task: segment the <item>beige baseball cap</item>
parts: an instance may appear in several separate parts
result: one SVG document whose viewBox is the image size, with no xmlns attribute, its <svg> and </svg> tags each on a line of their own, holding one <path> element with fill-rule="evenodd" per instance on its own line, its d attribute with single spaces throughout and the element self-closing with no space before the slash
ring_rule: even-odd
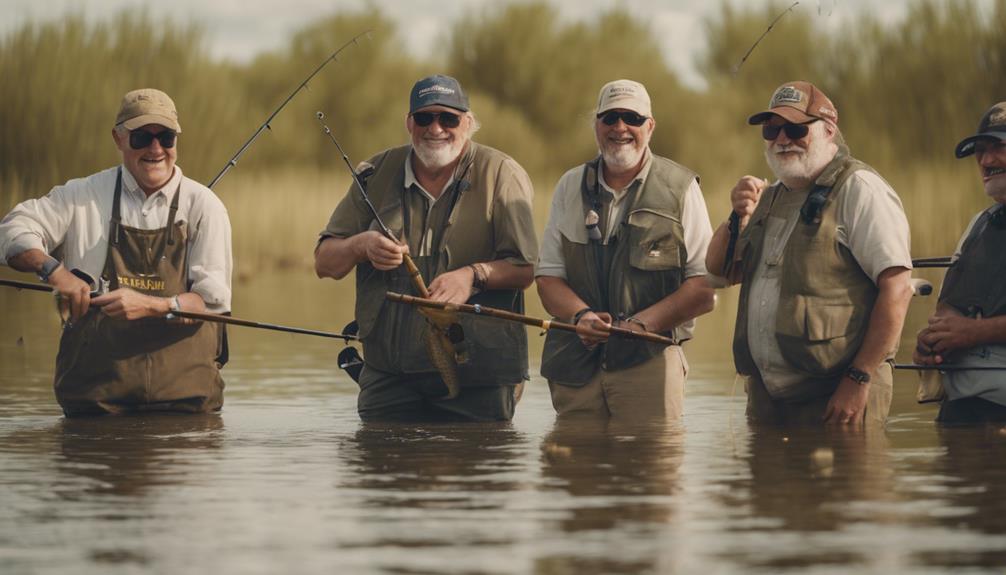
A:
<svg viewBox="0 0 1006 575">
<path fill-rule="evenodd" d="M 600 90 L 596 114 L 599 116 L 612 109 L 627 109 L 648 118 L 652 117 L 651 100 L 645 88 L 641 83 L 625 79 L 621 79 L 606 83 Z"/>
<path fill-rule="evenodd" d="M 124 96 L 116 118 L 115 125 L 123 125 L 126 129 L 133 130 L 149 124 L 158 124 L 180 133 L 181 129 L 175 105 L 169 96 L 162 91 L 147 88 L 130 91 Z"/>
<path fill-rule="evenodd" d="M 817 87 L 807 81 L 795 81 L 784 84 L 775 90 L 770 101 L 768 110 L 752 115 L 747 122 L 752 125 L 762 124 L 766 122 L 775 114 L 793 123 L 804 123 L 815 119 L 824 120 L 833 124 L 838 125 L 838 112 L 831 100 Z"/>
</svg>

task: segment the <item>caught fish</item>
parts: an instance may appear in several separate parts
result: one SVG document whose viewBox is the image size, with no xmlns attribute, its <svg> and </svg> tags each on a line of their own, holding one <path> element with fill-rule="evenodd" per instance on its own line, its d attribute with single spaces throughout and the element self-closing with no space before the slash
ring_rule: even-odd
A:
<svg viewBox="0 0 1006 575">
<path fill-rule="evenodd" d="M 432 363 L 440 374 L 448 390 L 445 399 L 453 399 L 460 393 L 460 382 L 457 372 L 457 364 L 464 362 L 466 358 L 456 350 L 455 344 L 463 341 L 463 332 L 457 320 L 457 315 L 454 311 L 433 309 L 420 309 L 419 312 L 427 319 L 427 328 L 424 333 L 424 343 Z"/>
</svg>

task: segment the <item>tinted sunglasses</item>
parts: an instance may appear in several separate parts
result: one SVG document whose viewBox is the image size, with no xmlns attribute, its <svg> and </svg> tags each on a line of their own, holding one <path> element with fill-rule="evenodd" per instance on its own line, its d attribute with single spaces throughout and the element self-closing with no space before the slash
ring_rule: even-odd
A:
<svg viewBox="0 0 1006 575">
<path fill-rule="evenodd" d="M 155 137 L 159 142 L 162 148 L 173 148 L 176 142 L 177 133 L 172 130 L 164 130 L 156 134 L 151 133 L 143 130 L 134 130 L 129 132 L 129 143 L 131 148 L 135 150 L 143 149 L 151 145 Z"/>
<path fill-rule="evenodd" d="M 784 132 L 789 140 L 797 140 L 806 137 L 809 132 L 809 125 L 819 120 L 815 119 L 805 123 L 793 124 L 795 123 L 787 123 L 780 125 L 776 125 L 762 124 L 762 138 L 768 141 L 773 141 L 779 136 L 780 132 Z"/>
<path fill-rule="evenodd" d="M 640 127 L 648 118 L 632 111 L 617 111 L 613 110 L 604 113 L 598 116 L 605 125 L 612 126 L 616 124 L 620 118 L 627 126 Z"/>
<path fill-rule="evenodd" d="M 411 115 L 416 124 L 421 127 L 426 127 L 432 124 L 434 120 L 438 121 L 441 127 L 449 129 L 458 127 L 460 123 L 460 115 L 449 112 L 416 112 Z"/>
</svg>

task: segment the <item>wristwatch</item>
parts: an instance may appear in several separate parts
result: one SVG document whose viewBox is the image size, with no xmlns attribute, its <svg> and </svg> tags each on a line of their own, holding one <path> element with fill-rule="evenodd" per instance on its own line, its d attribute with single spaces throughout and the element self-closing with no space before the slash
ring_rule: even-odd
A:
<svg viewBox="0 0 1006 575">
<path fill-rule="evenodd" d="M 47 283 L 49 278 L 54 271 L 59 268 L 62 264 L 59 260 L 48 255 L 47 258 L 43 263 L 40 269 L 38 270 L 37 275 L 40 280 Z"/>
<path fill-rule="evenodd" d="M 177 312 L 181 310 L 179 297 L 177 295 L 170 297 L 169 304 L 169 313 Z"/>
<path fill-rule="evenodd" d="M 871 378 L 870 374 L 853 366 L 849 366 L 844 375 L 861 385 L 865 385 L 869 383 Z"/>
</svg>

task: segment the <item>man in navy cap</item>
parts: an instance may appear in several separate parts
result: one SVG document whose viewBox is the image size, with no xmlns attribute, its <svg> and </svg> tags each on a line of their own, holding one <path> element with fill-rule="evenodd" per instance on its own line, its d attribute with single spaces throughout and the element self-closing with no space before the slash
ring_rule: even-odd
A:
<svg viewBox="0 0 1006 575">
<path fill-rule="evenodd" d="M 988 196 L 994 201 L 993 205 L 975 216 L 962 237 L 946 275 L 936 311 L 929 320 L 929 326 L 919 333 L 914 358 L 917 363 L 928 365 L 950 364 L 957 368 L 980 368 L 948 370 L 941 375 L 946 396 L 941 406 L 938 421 L 945 424 L 994 423 L 1006 422 L 1006 386 L 1003 382 L 1003 371 L 979 369 L 1006 365 L 1006 284 L 1001 280 L 1006 267 L 1006 252 L 1002 248 L 1006 241 L 1006 103 L 1000 102 L 989 109 L 981 119 L 977 133 L 961 141 L 954 152 L 959 159 L 974 155 Z"/>
<path fill-rule="evenodd" d="M 386 291 L 417 294 L 403 265 L 403 255 L 410 254 L 428 285 L 430 299 L 453 303 L 474 303 L 523 312 L 523 290 L 531 284 L 537 248 L 532 215 L 533 187 L 525 171 L 509 156 L 471 140 L 479 125 L 457 79 L 436 74 L 419 80 L 412 88 L 406 122 L 411 144 L 383 151 L 359 166 L 370 200 L 400 243 L 385 237 L 358 190 L 352 187 L 335 209 L 315 251 L 317 276 L 340 279 L 356 268 L 356 315 L 366 363 L 360 375 L 359 415 L 365 420 L 510 420 L 528 374 L 526 330 L 520 325 L 460 317 L 449 361 L 456 363 L 460 391 L 455 398 L 430 356 L 443 348 L 430 344 L 430 326 L 415 308 L 385 301 Z"/>
</svg>

